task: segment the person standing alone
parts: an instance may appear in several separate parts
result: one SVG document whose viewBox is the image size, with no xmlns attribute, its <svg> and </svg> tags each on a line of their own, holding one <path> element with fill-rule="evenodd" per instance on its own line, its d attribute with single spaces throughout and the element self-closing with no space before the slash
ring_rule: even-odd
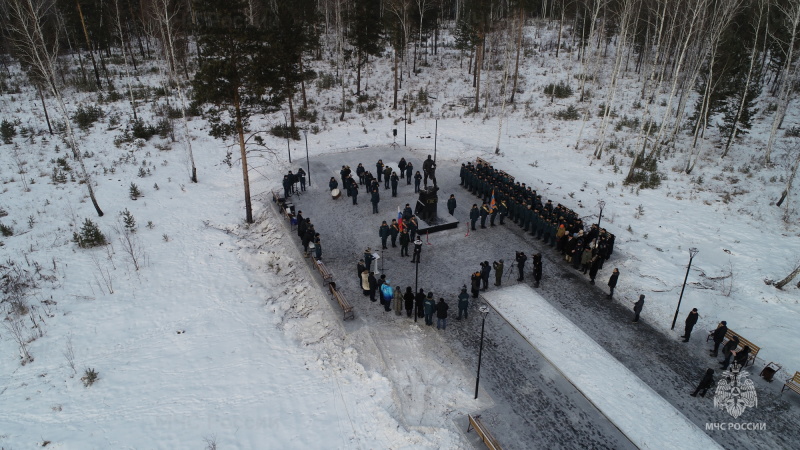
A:
<svg viewBox="0 0 800 450">
<path fill-rule="evenodd" d="M 699 316 L 697 308 L 693 308 L 687 317 L 685 323 L 685 332 L 682 337 L 684 342 L 688 342 L 693 328 L 698 320 Z"/>
<path fill-rule="evenodd" d="M 642 311 L 644 303 L 645 295 L 641 294 L 638 301 L 634 303 L 634 305 L 633 309 L 635 313 L 635 316 L 632 322 L 634 323 L 638 323 L 641 311 Z"/>
</svg>

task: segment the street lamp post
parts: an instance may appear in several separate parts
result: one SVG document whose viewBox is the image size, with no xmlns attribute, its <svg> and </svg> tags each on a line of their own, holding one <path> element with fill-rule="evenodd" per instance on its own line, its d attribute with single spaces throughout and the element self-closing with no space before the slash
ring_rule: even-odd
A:
<svg viewBox="0 0 800 450">
<path fill-rule="evenodd" d="M 690 258 L 682 288 L 679 299 L 674 318 L 672 323 L 671 330 L 675 330 L 674 329 L 679 312 L 680 307 L 688 276 L 692 263 L 693 259 L 699 251 L 698 249 L 694 248 L 689 248 Z"/>
<path fill-rule="evenodd" d="M 478 394 L 480 377 L 480 373 L 482 357 L 483 342 L 484 338 L 485 324 L 486 317 L 488 316 L 489 310 L 488 306 L 482 305 L 477 309 L 482 315 L 482 323 L 479 353 L 478 367 L 477 372 L 475 392 L 475 399 L 478 399 Z"/>
<path fill-rule="evenodd" d="M 307 139 L 307 130 L 303 128 L 303 134 L 304 134 L 306 150 L 307 164 L 307 174 L 309 188 L 311 186 L 310 165 L 310 164 Z"/>
<path fill-rule="evenodd" d="M 600 231 L 600 225 L 602 217 L 603 210 L 605 205 L 605 202 L 602 200 L 601 199 L 598 203 L 599 208 L 600 206 L 600 211 L 597 224 L 598 232 Z"/>
<path fill-rule="evenodd" d="M 438 134 L 438 116 L 435 120 L 435 131 L 434 150 L 434 155 L 433 160 L 435 165 L 436 159 L 437 144 Z"/>
<path fill-rule="evenodd" d="M 419 262 L 419 258 L 417 258 L 415 264 L 415 297 L 419 291 L 418 288 L 418 274 Z M 414 322 L 417 323 L 419 303 L 415 298 L 415 303 Z"/>
</svg>

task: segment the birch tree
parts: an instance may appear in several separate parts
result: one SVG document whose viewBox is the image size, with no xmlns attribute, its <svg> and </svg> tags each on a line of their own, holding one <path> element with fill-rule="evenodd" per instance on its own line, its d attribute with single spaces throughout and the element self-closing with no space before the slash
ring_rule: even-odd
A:
<svg viewBox="0 0 800 450">
<path fill-rule="evenodd" d="M 52 16 L 54 5 L 53 0 L 7 0 L 5 5 L 11 19 L 8 29 L 11 41 L 15 48 L 19 58 L 26 67 L 34 73 L 36 78 L 44 80 L 45 85 L 55 100 L 59 112 L 65 124 L 66 138 L 74 159 L 78 164 L 78 176 L 86 187 L 90 198 L 95 210 L 100 217 L 104 215 L 96 199 L 93 187 L 94 182 L 88 172 L 85 165 L 78 141 L 73 130 L 69 113 L 56 77 L 56 72 L 58 53 L 58 27 L 49 26 L 48 21 Z"/>
<path fill-rule="evenodd" d="M 190 180 L 197 184 L 197 172 L 193 154 L 192 146 L 187 114 L 188 104 L 184 88 L 184 81 L 178 71 L 178 58 L 176 44 L 178 37 L 178 28 L 176 24 L 181 12 L 181 5 L 175 0 L 153 0 L 151 6 L 151 17 L 157 25 L 167 63 L 167 74 L 178 95 L 180 104 L 183 134 L 183 144 L 187 154 L 190 166 Z M 248 9 L 248 14 L 253 10 Z M 252 20 L 252 15 L 247 17 Z"/>
<path fill-rule="evenodd" d="M 795 1 L 776 5 L 776 7 L 783 16 L 784 20 L 789 32 L 790 40 L 787 47 L 787 55 L 780 79 L 775 113 L 770 131 L 770 134 L 767 146 L 765 150 L 765 163 L 771 164 L 771 153 L 774 146 L 778 130 L 782 122 L 787 110 L 790 97 L 790 93 L 795 76 L 796 71 L 794 49 L 800 25 L 800 2 Z"/>
</svg>

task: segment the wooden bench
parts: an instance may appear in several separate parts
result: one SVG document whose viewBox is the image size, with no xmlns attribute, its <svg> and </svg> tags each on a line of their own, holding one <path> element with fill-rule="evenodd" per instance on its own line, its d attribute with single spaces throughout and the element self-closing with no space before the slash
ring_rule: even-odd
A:
<svg viewBox="0 0 800 450">
<path fill-rule="evenodd" d="M 327 285 L 332 296 L 338 303 L 343 310 L 344 315 L 342 320 L 354 319 L 354 315 L 353 308 L 344 296 L 340 291 L 336 289 L 336 283 L 331 282 Z"/>
<path fill-rule="evenodd" d="M 502 448 L 497 441 L 483 424 L 480 420 L 480 415 L 473 416 L 468 414 L 469 423 L 467 432 L 474 428 L 488 449 L 493 450 L 499 450 Z"/>
<path fill-rule="evenodd" d="M 796 372 L 793 377 L 787 380 L 782 388 L 781 393 L 787 388 L 799 394 L 800 394 L 800 372 Z"/>
<path fill-rule="evenodd" d="M 322 277 L 323 281 L 323 285 L 331 282 L 332 278 L 332 274 L 324 264 L 322 261 L 315 259 L 317 258 L 312 258 L 314 266 L 318 270 Z"/>
<path fill-rule="evenodd" d="M 750 349 L 750 353 L 745 367 L 749 364 L 754 364 L 757 355 L 761 348 L 750 341 L 744 338 L 740 335 L 729 329 L 728 329 L 721 345 L 724 346 L 733 336 L 737 336 L 739 339 L 739 345 L 736 350 L 737 351 L 741 350 L 744 346 L 748 346 Z M 712 340 L 714 331 L 712 330 L 709 334 L 707 338 L 707 342 Z"/>
</svg>

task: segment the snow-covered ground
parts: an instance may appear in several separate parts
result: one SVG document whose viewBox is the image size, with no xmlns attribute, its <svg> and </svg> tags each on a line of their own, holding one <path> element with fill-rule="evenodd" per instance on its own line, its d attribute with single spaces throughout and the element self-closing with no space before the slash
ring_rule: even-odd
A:
<svg viewBox="0 0 800 450">
<path fill-rule="evenodd" d="M 98 218 L 80 183 L 52 184 L 51 175 L 59 157 L 74 165 L 59 137 L 49 137 L 37 96 L 15 71 L 22 92 L 0 96 L 0 120 L 16 120 L 35 134 L 15 137 L 22 174 L 9 144 L 0 146 L 2 224 L 12 227 L 15 235 L 2 238 L 2 269 L 28 272 L 36 286 L 28 291 L 24 331 L 33 362 L 21 366 L 17 346 L 6 328 L 0 328 L 0 447 L 29 448 L 49 440 L 54 448 L 196 448 L 213 439 L 222 447 L 351 448 L 458 448 L 466 444 L 451 417 L 481 408 L 462 387 L 471 374 L 452 354 L 441 352 L 406 365 L 363 364 L 379 356 L 355 352 L 353 343 L 381 337 L 391 343 L 399 333 L 423 346 L 418 331 L 405 329 L 345 331 L 338 311 L 331 309 L 273 209 L 266 204 L 271 189 L 280 189 L 280 175 L 298 166 L 296 159 L 305 156 L 304 141 L 290 143 L 295 164 L 286 161 L 286 141 L 266 138 L 274 153 L 250 158 L 256 224 L 245 225 L 240 167 L 223 163 L 227 144 L 210 138 L 202 118 L 190 122 L 200 183 L 188 181 L 186 155 L 181 144 L 156 137 L 142 147 L 112 144 L 122 129 L 108 124 L 115 113 L 126 123 L 131 110 L 124 101 L 102 104 L 106 117 L 80 136 L 104 218 Z M 760 115 L 754 132 L 735 145 L 729 158 L 723 161 L 709 148 L 691 176 L 673 170 L 685 161 L 681 152 L 664 154 L 658 170 L 668 175 L 658 190 L 639 190 L 621 185 L 636 137 L 625 131 L 612 132 L 608 140 L 620 142 L 599 161 L 591 158 L 599 118 L 589 119 L 578 149 L 575 145 L 582 123 L 558 121 L 551 114 L 576 101 L 572 97 L 551 106 L 541 91 L 548 82 L 571 81 L 578 68 L 567 53 L 560 61 L 543 54 L 526 58 L 522 72 L 524 92 L 499 124 L 500 103 L 489 102 L 489 113 L 469 114 L 458 99 L 471 93 L 469 74 L 458 66 L 458 53 L 444 48 L 419 75 L 406 78 L 403 91 L 411 96 L 424 88 L 435 99 L 414 109 L 407 133 L 408 146 L 432 153 L 435 144 L 438 157 L 459 163 L 479 156 L 595 222 L 598 199 L 606 202 L 602 223 L 618 237 L 612 264 L 620 268 L 619 302 L 647 293 L 643 319 L 668 334 L 688 261 L 688 247 L 698 247 L 677 324 L 693 306 L 701 311 L 696 336 L 726 319 L 729 327 L 762 347 L 756 367 L 775 360 L 792 373 L 800 368 L 795 329 L 800 313 L 797 288 L 790 284 L 781 292 L 763 281 L 780 279 L 793 269 L 800 254 L 795 206 L 789 224 L 781 221 L 782 211 L 771 205 L 781 192 L 789 139 L 781 139 L 774 168 L 765 168 L 744 149 L 761 146 L 768 131 L 768 115 Z M 389 58 L 375 60 L 366 91 L 380 107 L 369 113 L 350 112 L 341 123 L 335 110 L 341 91 L 310 88 L 311 107 L 319 110 L 321 133 L 307 135 L 310 157 L 355 147 L 391 144 L 393 127 L 402 143 L 402 110 L 391 110 Z M 98 249 L 79 249 L 70 239 L 86 217 L 96 222 L 112 244 Z M 126 209 L 137 219 L 138 271 L 124 250 L 119 213 Z M 428 376 L 427 402 L 400 402 L 395 393 L 414 385 L 405 372 L 412 366 Z M 634 74 L 626 74 L 618 114 L 632 116 L 639 86 Z M 86 389 L 80 381 L 87 367 L 99 371 L 99 381 Z M 70 106 L 96 101 L 96 94 L 70 94 Z M 154 121 L 154 99 L 139 110 L 147 121 Z M 136 183 L 145 196 L 133 202 L 127 194 L 131 183 Z M 502 73 L 487 71 L 488 85 L 497 91 Z M 254 128 L 282 123 L 277 117 L 264 117 Z M 448 362 L 448 377 L 432 375 L 440 372 L 437 360 Z M 798 112 L 793 104 L 785 123 L 796 123 Z M 76 372 L 63 354 L 72 347 Z M 594 116 L 603 91 L 595 86 Z M 154 86 L 162 81 L 155 75 L 140 80 Z M 493 154 L 500 130 L 500 155 Z M 706 146 L 716 145 L 714 129 Z M 139 168 L 149 169 L 150 175 L 138 176 Z"/>
</svg>

